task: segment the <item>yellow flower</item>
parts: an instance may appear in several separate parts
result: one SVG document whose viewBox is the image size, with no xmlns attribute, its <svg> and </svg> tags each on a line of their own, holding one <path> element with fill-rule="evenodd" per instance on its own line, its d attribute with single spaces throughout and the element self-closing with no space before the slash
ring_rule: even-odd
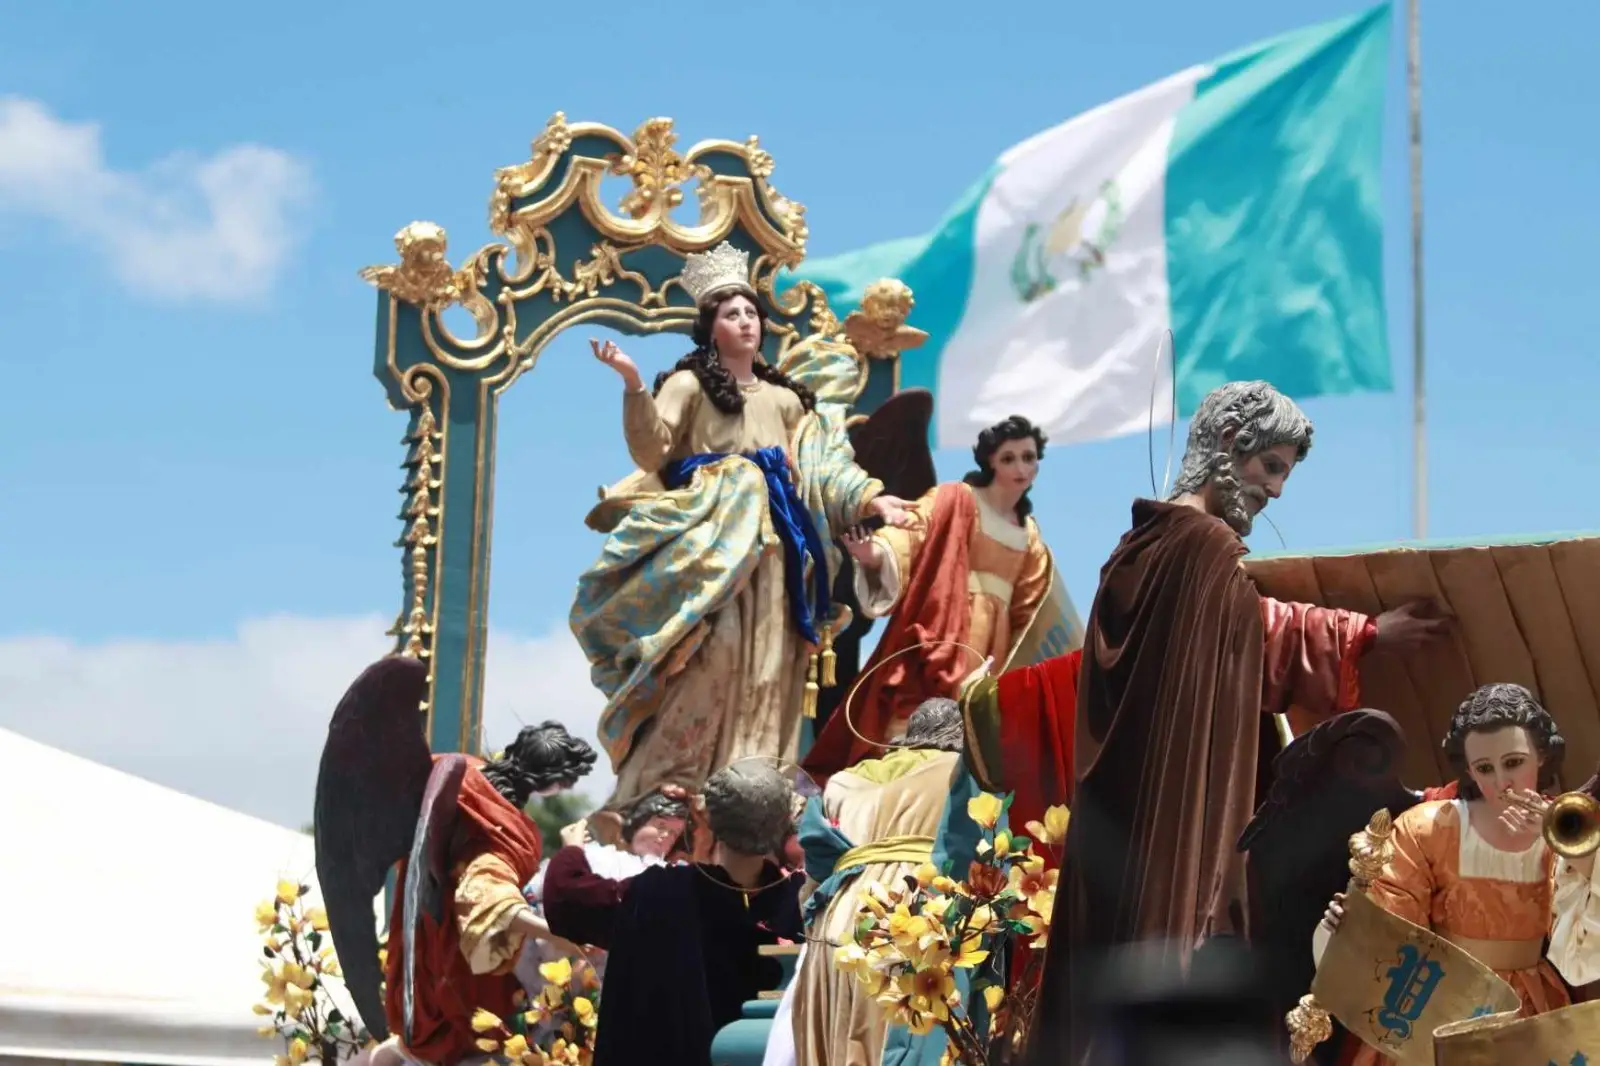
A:
<svg viewBox="0 0 1600 1066">
<path fill-rule="evenodd" d="M 267 1016 L 275 1013 L 272 1007 L 261 1003 L 253 1004 L 252 1011 L 258 1015 Z"/>
<path fill-rule="evenodd" d="M 1005 997 L 1004 989 L 998 985 L 990 985 L 984 989 L 984 999 L 987 1009 L 992 1013 L 998 1010 Z"/>
<path fill-rule="evenodd" d="M 491 1012 L 478 1007 L 474 1012 L 471 1019 L 471 1026 L 475 1032 L 484 1033 L 505 1027 L 501 1019 Z"/>
<path fill-rule="evenodd" d="M 311 989 L 315 982 L 315 975 L 306 968 L 293 961 L 286 960 L 283 964 L 283 972 L 285 980 L 290 984 L 305 990 Z"/>
<path fill-rule="evenodd" d="M 539 970 L 540 974 L 546 981 L 559 986 L 565 986 L 569 984 L 573 974 L 571 960 L 567 958 L 562 958 L 557 960 L 541 964 Z"/>
<path fill-rule="evenodd" d="M 289 1017 L 297 1019 L 310 1007 L 314 999 L 313 993 L 291 984 L 285 989 L 284 1000 L 284 1006 L 285 1012 Z"/>
<path fill-rule="evenodd" d="M 305 1040 L 297 1037 L 290 1042 L 288 1049 L 288 1059 L 292 1066 L 297 1066 L 305 1060 L 308 1052 L 308 1046 Z"/>
<path fill-rule="evenodd" d="M 994 828 L 1003 810 L 1003 804 L 1001 798 L 989 793 L 980 793 L 969 800 L 967 806 L 968 816 L 982 828 Z"/>
<path fill-rule="evenodd" d="M 955 987 L 952 975 L 944 968 L 930 967 L 898 978 L 896 982 L 898 991 L 909 1000 L 909 1009 L 916 1013 L 928 1015 L 935 1021 L 942 1022 L 949 1017 L 947 1002 Z"/>
<path fill-rule="evenodd" d="M 895 944 L 903 948 L 916 943 L 924 936 L 932 931 L 932 926 L 928 919 L 921 915 L 912 915 L 905 903 L 900 903 L 888 914 L 888 934 Z"/>
<path fill-rule="evenodd" d="M 529 1050 L 525 1036 L 521 1034 L 514 1034 L 505 1041 L 502 1050 L 504 1055 L 515 1061 Z"/>
<path fill-rule="evenodd" d="M 1024 899 L 1031 900 L 1042 893 L 1049 892 L 1053 893 L 1059 875 L 1057 871 L 1045 869 L 1043 860 L 1036 856 L 1030 856 L 1022 862 L 1012 866 L 1008 875 L 1008 885 Z"/>
<path fill-rule="evenodd" d="M 265 1003 L 277 1005 L 284 1003 L 284 995 L 287 982 L 281 970 L 265 965 L 260 978 L 267 987 L 264 997 Z"/>
<path fill-rule="evenodd" d="M 915 872 L 915 878 L 919 886 L 926 888 L 932 884 L 939 875 L 938 870 L 930 861 L 920 865 Z"/>
<path fill-rule="evenodd" d="M 1058 805 L 1046 810 L 1043 824 L 1037 821 L 1029 821 L 1026 827 L 1028 832 L 1042 844 L 1052 846 L 1059 845 L 1065 841 L 1069 820 L 1069 810 L 1066 806 Z"/>
<path fill-rule="evenodd" d="M 500 1046 L 499 1042 L 493 1039 L 487 1038 L 479 1038 L 475 1040 L 476 1047 L 485 1052 L 492 1053 L 498 1050 Z"/>
<path fill-rule="evenodd" d="M 996 835 L 994 846 L 994 851 L 996 858 L 1005 858 L 1010 852 L 1011 837 L 1009 831 L 1001 830 Z"/>
<path fill-rule="evenodd" d="M 388 954 L 387 947 L 380 947 L 378 955 L 379 957 L 380 968 L 386 969 L 387 965 Z"/>
<path fill-rule="evenodd" d="M 257 1031 L 258 1035 L 264 1037 L 271 1037 L 277 1035 L 277 1028 L 274 1024 L 258 1027 Z"/>
<path fill-rule="evenodd" d="M 276 923 L 277 919 L 276 907 L 273 901 L 269 900 L 258 904 L 255 909 L 255 919 L 263 932 L 269 929 Z"/>
<path fill-rule="evenodd" d="M 947 876 L 942 875 L 935 878 L 932 883 L 932 888 L 935 892 L 946 895 L 953 893 L 958 891 L 958 885 L 954 880 Z"/>
<path fill-rule="evenodd" d="M 279 880 L 276 887 L 276 901 L 285 906 L 291 905 L 299 898 L 300 886 L 287 880 Z"/>
<path fill-rule="evenodd" d="M 574 999 L 571 1008 L 580 1024 L 593 1028 L 597 1022 L 597 1013 L 591 1000 L 586 997 L 579 996 Z"/>
<path fill-rule="evenodd" d="M 552 1010 L 558 1009 L 562 1005 L 565 995 L 564 990 L 561 986 L 554 984 L 547 984 L 542 991 L 542 998 L 545 1005 Z"/>
<path fill-rule="evenodd" d="M 968 933 L 956 947 L 955 953 L 951 957 L 951 965 L 964 968 L 970 968 L 978 965 L 988 958 L 991 953 L 987 950 L 981 949 L 982 937 L 975 933 Z"/>
<path fill-rule="evenodd" d="M 305 917 L 313 930 L 320 932 L 328 932 L 328 920 L 325 910 L 320 907 L 314 907 L 307 910 Z"/>
</svg>

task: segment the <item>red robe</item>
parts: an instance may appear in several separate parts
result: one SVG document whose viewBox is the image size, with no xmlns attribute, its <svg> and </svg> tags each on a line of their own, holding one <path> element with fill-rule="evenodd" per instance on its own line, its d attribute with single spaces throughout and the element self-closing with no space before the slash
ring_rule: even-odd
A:
<svg viewBox="0 0 1600 1066">
<path fill-rule="evenodd" d="M 1373 640 L 1374 626 L 1364 615 L 1263 599 L 1240 566 L 1244 544 L 1222 521 L 1192 508 L 1141 499 L 1133 508 L 1133 524 L 1102 571 L 1101 584 L 1091 611 L 1081 669 L 1067 657 L 1000 677 L 992 700 L 969 704 L 973 769 L 986 788 L 1004 789 L 1040 772 L 1031 761 L 1015 766 L 1019 750 L 999 738 L 1063 730 L 1060 701 L 1077 681 L 1077 706 L 1070 749 L 1061 737 L 1055 751 L 1070 751 L 1075 763 L 1073 809 L 1028 1063 L 1085 1063 L 1091 1022 L 1087 967 L 1117 946 L 1140 940 L 1166 941 L 1180 965 L 1210 936 L 1249 933 L 1244 864 L 1235 844 L 1254 807 L 1259 754 L 1272 735 L 1269 715 L 1296 707 L 1306 714 L 1323 716 L 1355 706 L 1357 660 Z M 1068 791 L 1058 777 L 1049 786 L 1058 795 Z"/>
<path fill-rule="evenodd" d="M 418 934 L 413 1038 L 407 1046 L 411 1055 L 426 1062 L 446 1066 L 480 1053 L 470 1022 L 474 1010 L 480 1007 L 506 1019 L 515 1012 L 514 996 L 522 989 L 509 964 L 502 973 L 474 974 L 461 948 L 457 917 L 452 906 L 441 926 L 424 914 Z M 507 800 L 488 782 L 475 759 L 462 781 L 452 853 L 455 863 L 451 882 L 446 888 L 453 903 L 456 895 L 456 876 L 466 864 L 486 851 L 507 864 L 524 885 L 536 874 L 541 854 L 540 833 L 535 823 Z M 404 928 L 403 894 L 395 893 L 387 947 L 385 1014 L 391 1033 L 403 1036 Z M 404 883 L 406 862 L 398 864 L 398 883 Z"/>
<path fill-rule="evenodd" d="M 879 669 L 877 665 L 910 647 L 933 641 L 967 642 L 970 622 L 969 578 L 971 541 L 979 520 L 971 490 L 959 482 L 939 486 L 928 533 L 919 553 L 920 563 L 906 576 L 900 599 L 875 650 L 859 676 L 866 679 L 848 700 L 851 722 L 847 722 L 843 702 L 826 722 L 804 758 L 803 768 L 820 787 L 833 774 L 881 752 L 881 746 L 863 741 L 850 730 L 851 723 L 863 737 L 887 739 L 892 723 L 905 720 L 926 698 L 953 697 L 961 681 L 977 667 L 968 651 L 954 644 L 934 644 L 920 652 L 900 655 Z"/>
</svg>

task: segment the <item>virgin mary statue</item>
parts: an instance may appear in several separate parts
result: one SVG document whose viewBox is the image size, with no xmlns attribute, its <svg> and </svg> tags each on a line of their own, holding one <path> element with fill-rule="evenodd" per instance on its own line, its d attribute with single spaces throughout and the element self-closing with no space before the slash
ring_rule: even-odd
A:
<svg viewBox="0 0 1600 1066">
<path fill-rule="evenodd" d="M 623 429 L 636 472 L 606 492 L 586 523 L 608 536 L 599 559 L 580 579 L 569 623 L 591 664 L 593 681 L 607 698 L 598 734 L 618 777 L 608 810 L 622 810 L 665 784 L 698 792 L 710 774 L 743 756 L 795 757 L 808 690 L 808 666 L 830 614 L 829 589 L 839 560 L 834 538 L 870 516 L 900 527 L 912 521 L 904 504 L 856 464 L 843 422 L 863 370 L 851 351 L 835 342 L 801 342 L 777 368 L 759 356 L 767 315 L 749 282 L 748 254 L 726 243 L 687 258 L 681 280 L 699 310 L 692 329 L 695 348 L 646 389 L 636 364 L 612 343 L 592 342 L 596 357 L 623 378 Z"/>
</svg>

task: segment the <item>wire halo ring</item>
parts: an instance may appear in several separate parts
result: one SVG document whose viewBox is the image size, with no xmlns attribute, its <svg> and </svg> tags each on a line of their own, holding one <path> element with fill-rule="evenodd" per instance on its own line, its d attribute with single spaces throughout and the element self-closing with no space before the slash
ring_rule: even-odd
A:
<svg viewBox="0 0 1600 1066">
<path fill-rule="evenodd" d="M 906 747 L 903 743 L 887 739 L 878 741 L 866 737 L 857 729 L 851 712 L 858 692 L 862 684 L 876 671 L 901 656 L 926 647 L 943 646 L 956 646 L 973 654 L 981 666 L 989 657 L 965 642 L 945 639 L 919 642 L 890 654 L 864 672 L 858 675 L 846 697 L 841 711 L 845 725 L 856 739 L 870 746 L 893 749 Z"/>
<path fill-rule="evenodd" d="M 782 775 L 785 767 L 792 768 L 793 774 L 788 776 L 791 783 L 791 790 L 794 795 L 804 795 L 806 791 L 799 786 L 799 779 L 803 778 L 811 787 L 811 795 L 821 794 L 814 781 L 798 763 L 775 756 L 752 754 L 735 759 L 721 769 L 727 769 L 747 761 L 759 760 L 773 763 Z M 698 872 L 709 881 L 719 887 L 738 892 L 745 897 L 747 905 L 750 898 L 783 884 L 792 877 L 792 872 L 766 884 L 751 888 L 746 888 L 729 881 L 719 880 L 708 871 L 705 863 L 691 862 Z M 704 790 L 697 797 L 704 804 Z M 705 828 L 710 829 L 708 816 Z"/>
</svg>

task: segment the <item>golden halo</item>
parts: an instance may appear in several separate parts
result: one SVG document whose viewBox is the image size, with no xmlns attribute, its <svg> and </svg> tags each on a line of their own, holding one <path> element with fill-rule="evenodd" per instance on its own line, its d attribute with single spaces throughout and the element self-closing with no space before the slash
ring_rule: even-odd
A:
<svg viewBox="0 0 1600 1066">
<path fill-rule="evenodd" d="M 900 656 L 928 647 L 953 645 L 972 653 L 981 665 L 988 657 L 977 649 L 961 641 L 949 640 L 923 641 L 902 649 L 889 655 L 866 671 L 858 675 L 845 699 L 841 712 L 846 726 L 855 738 L 871 746 L 891 749 L 905 747 L 903 743 L 887 739 L 879 741 L 866 737 L 857 729 L 851 713 L 857 692 L 863 683 L 879 669 Z"/>
<path fill-rule="evenodd" d="M 734 760 L 718 770 L 727 769 L 747 761 L 759 760 L 774 763 L 782 775 L 788 778 L 793 793 L 808 799 L 821 793 L 814 780 L 798 763 L 775 756 L 759 755 L 746 755 Z M 721 880 L 712 875 L 703 863 L 691 862 L 699 873 L 717 886 L 744 894 L 747 902 L 751 897 L 783 884 L 789 880 L 793 872 L 769 883 L 748 889 L 728 881 Z M 696 798 L 703 804 L 704 796 L 703 790 Z M 705 826 L 709 831 L 709 818 Z"/>
</svg>

